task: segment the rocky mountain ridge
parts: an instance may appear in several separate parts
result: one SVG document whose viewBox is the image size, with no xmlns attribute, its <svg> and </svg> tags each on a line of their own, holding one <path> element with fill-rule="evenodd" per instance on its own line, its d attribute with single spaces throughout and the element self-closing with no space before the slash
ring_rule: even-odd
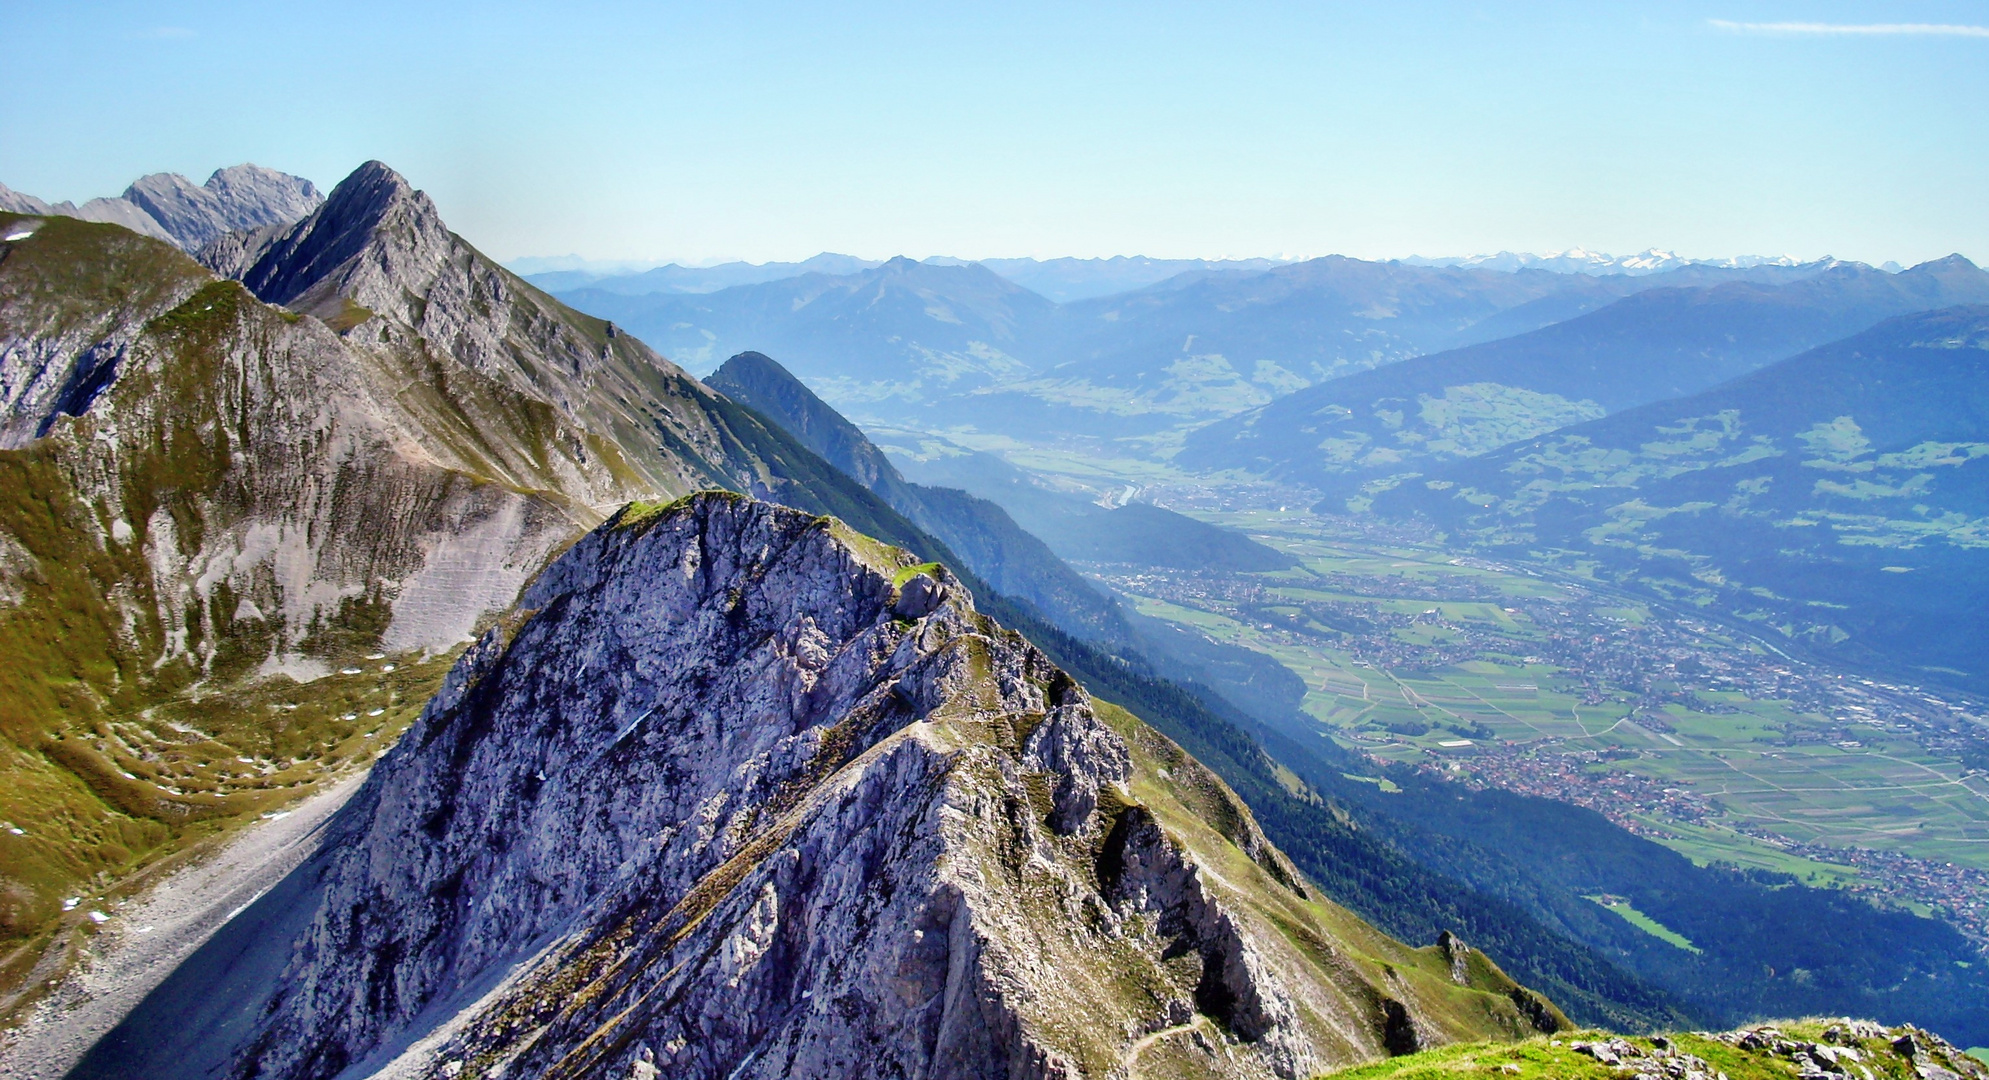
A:
<svg viewBox="0 0 1989 1080">
<path fill-rule="evenodd" d="M 261 807 L 361 751 L 379 723 L 320 680 L 381 655 L 406 670 L 470 641 L 554 552 L 628 500 L 716 487 L 755 491 L 824 511 L 842 506 L 793 441 L 605 323 L 574 313 L 501 269 L 445 229 L 428 199 L 378 164 L 362 169 L 300 223 L 220 236 L 207 250 L 255 251 L 253 284 L 317 314 L 269 303 L 164 244 L 118 227 L 58 216 L 0 214 L 0 649 L 20 660 L 0 672 L 0 730 L 10 747 L 0 816 L 48 823 L 0 840 L 0 937 L 18 943 L 62 922 L 62 900 L 123 875 L 198 822 Z M 292 696 L 254 706 L 293 717 L 280 723 L 224 705 L 239 687 L 282 675 L 300 680 Z M 196 698 L 210 705 L 184 716 L 157 707 Z M 308 708 L 298 699 L 325 693 L 342 704 Z"/>
<path fill-rule="evenodd" d="M 751 351 L 731 358 L 706 380 L 707 384 L 767 416 L 958 554 L 974 572 L 1004 594 L 1028 601 L 1053 623 L 1074 636 L 1123 648 L 1133 637 L 1120 606 L 1066 565 L 1043 541 L 1023 530 L 1001 506 L 959 490 L 911 483 L 862 432 L 768 356 Z"/>
<path fill-rule="evenodd" d="M 324 851 L 242 916 L 152 996 L 72 1076 L 328 1077 L 335 1074 L 755 1077 L 793 1076 L 1309 1076 L 1326 1067 L 1463 1039 L 1563 1028 L 1560 1014 L 1457 940 L 1411 951 L 1317 898 L 1219 780 L 1133 718 L 1096 702 L 1024 640 L 978 614 L 956 578 L 821 518 L 723 493 L 627 509 L 559 558 L 524 595 L 519 614 L 465 655 L 415 727 L 335 820 Z"/>
<path fill-rule="evenodd" d="M 91 199 L 80 207 L 68 202 L 52 203 L 0 186 L 0 210 L 24 214 L 65 217 L 114 224 L 194 252 L 225 232 L 294 222 L 312 211 L 324 200 L 317 188 L 304 178 L 246 163 L 217 170 L 199 187 L 177 173 L 152 173 L 132 183 L 120 197 Z"/>
<path fill-rule="evenodd" d="M 1839 264 L 1785 285 L 1748 282 L 1643 291 L 1590 313 L 1517 336 L 1418 357 L 1311 386 L 1192 433 L 1176 461 L 1200 470 L 1240 469 L 1322 489 L 1334 513 L 1346 510 L 1348 499 L 1454 461 L 1645 403 L 1691 394 L 1901 314 L 1989 300 L 1989 275 L 1957 255 L 1892 274 L 1857 264 Z"/>
</svg>

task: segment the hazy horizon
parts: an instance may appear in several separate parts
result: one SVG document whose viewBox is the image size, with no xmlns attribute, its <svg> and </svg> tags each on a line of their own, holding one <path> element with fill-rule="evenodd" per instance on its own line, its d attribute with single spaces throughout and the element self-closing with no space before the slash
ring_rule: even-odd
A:
<svg viewBox="0 0 1989 1080">
<path fill-rule="evenodd" d="M 559 254 L 528 253 L 502 260 L 507 267 L 526 274 L 568 270 L 607 271 L 633 273 L 674 265 L 689 270 L 744 263 L 749 265 L 798 264 L 820 256 L 840 256 L 880 263 L 901 256 L 917 261 L 954 260 L 965 263 L 1033 260 L 1041 263 L 1061 260 L 1094 261 L 1128 260 L 1230 262 L 1261 260 L 1289 264 L 1337 256 L 1375 261 L 1424 261 L 1488 259 L 1503 255 L 1530 256 L 1548 259 L 1579 253 L 1621 258 L 1656 252 L 1696 263 L 1743 259 L 1815 261 L 1788 254 L 1762 252 L 1694 254 L 1654 246 L 1629 252 L 1603 251 L 1578 246 L 1560 251 L 1426 252 L 1358 257 L 1337 250 L 1298 255 L 1249 253 L 1213 255 L 1159 256 L 1138 252 L 1097 255 L 1014 255 L 1002 254 L 962 255 L 940 252 L 919 255 L 903 252 L 880 254 L 821 251 L 802 256 L 753 259 L 726 256 L 691 259 L 669 257 L 640 259 L 594 258 L 571 252 Z M 1870 265 L 1905 267 L 1957 254 L 1976 262 L 1967 252 L 1953 252 L 1908 264 L 1898 259 L 1881 260 Z M 1837 258 L 1827 253 L 1817 259 Z"/>
<path fill-rule="evenodd" d="M 1989 23 L 1980 4 L 1697 2 L 1678 4 L 1494 6 L 1430 3 L 1386 7 L 1020 6 L 991 11 L 883 4 L 831 9 L 791 5 L 385 5 L 19 5 L 11 13 L 0 130 L 0 182 L 53 201 L 114 194 L 144 172 L 204 173 L 244 159 L 330 184 L 369 157 L 387 161 L 434 197 L 451 226 L 500 259 L 574 251 L 599 259 L 794 260 L 819 251 L 993 253 L 1016 257 L 1336 252 L 1361 257 L 1571 249 L 1779 254 L 1907 264 L 1956 252 L 1989 255 Z"/>
</svg>

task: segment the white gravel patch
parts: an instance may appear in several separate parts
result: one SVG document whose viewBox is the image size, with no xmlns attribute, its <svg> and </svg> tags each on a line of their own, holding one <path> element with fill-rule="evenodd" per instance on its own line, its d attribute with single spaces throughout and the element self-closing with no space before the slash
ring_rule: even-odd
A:
<svg viewBox="0 0 1989 1080">
<path fill-rule="evenodd" d="M 103 915 L 93 909 L 88 915 L 101 924 L 82 961 L 25 1019 L 23 1026 L 0 1039 L 0 1077 L 62 1077 L 96 1041 L 123 1019 L 146 995 L 229 920 L 285 876 L 317 848 L 323 823 L 356 792 L 365 774 L 361 772 L 336 783 L 284 813 L 269 815 L 208 856 L 171 874 L 138 899 Z"/>
</svg>

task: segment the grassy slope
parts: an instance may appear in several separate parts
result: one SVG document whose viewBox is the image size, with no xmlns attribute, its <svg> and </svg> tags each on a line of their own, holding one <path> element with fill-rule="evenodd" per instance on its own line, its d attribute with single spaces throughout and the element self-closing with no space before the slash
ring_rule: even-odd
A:
<svg viewBox="0 0 1989 1080">
<path fill-rule="evenodd" d="M 38 985 L 74 955 L 73 947 L 92 931 L 86 917 L 198 842 L 307 794 L 317 783 L 390 744 L 439 681 L 449 659 L 362 663 L 384 620 L 366 604 L 350 605 L 346 626 L 321 628 L 322 652 L 338 666 L 363 663 L 362 674 L 298 684 L 286 678 L 245 680 L 271 647 L 266 623 L 235 618 L 235 599 L 224 586 L 215 592 L 213 626 L 225 627 L 206 670 L 187 655 L 162 663 L 171 629 L 159 620 L 143 525 L 161 510 L 174 521 L 182 552 L 197 548 L 213 495 L 225 495 L 232 428 L 209 389 L 222 371 L 217 351 L 258 305 L 233 283 L 208 284 L 147 328 L 146 336 L 170 357 L 157 374 L 134 372 L 112 393 L 174 402 L 152 423 L 131 427 L 114 483 L 126 516 L 139 522 L 129 540 L 98 545 L 112 512 L 79 499 L 74 476 L 100 467 L 87 442 L 55 437 L 0 454 L 0 531 L 24 559 L 9 583 L 15 599 L 0 614 L 0 769 L 0 949 L 0 1010 L 19 1006 L 19 982 L 32 971 Z M 112 227 L 52 219 L 31 244 L 8 253 L 8 287 L 39 296 L 58 322 L 95 320 L 135 295 L 199 271 L 178 254 Z M 201 645 L 199 624 L 189 624 L 189 648 Z"/>
<path fill-rule="evenodd" d="M 1922 1080 L 1916 1062 L 1948 1070 L 1950 1075 L 1976 1077 L 1986 1074 L 1982 1064 L 1912 1028 L 1894 1028 L 1874 1037 L 1858 1037 L 1839 1022 L 1807 1019 L 1763 1031 L 1767 1045 L 1748 1049 L 1729 1038 L 1711 1037 L 1705 1033 L 1679 1033 L 1664 1038 L 1665 1049 L 1659 1049 L 1651 1038 L 1616 1039 L 1603 1032 L 1590 1031 L 1561 1036 L 1541 1036 L 1513 1044 L 1458 1044 L 1335 1072 L 1334 1080 L 1447 1080 L 1452 1077 L 1515 1077 L 1519 1080 L 1616 1080 L 1631 1073 L 1574 1048 L 1579 1044 L 1607 1041 L 1619 1052 L 1623 1043 L 1635 1048 L 1638 1058 L 1624 1057 L 1624 1062 L 1637 1065 L 1636 1073 L 1660 1074 L 1668 1051 L 1697 1058 L 1729 1080 L 1785 1080 L 1799 1076 L 1809 1059 L 1804 1048 L 1818 1044 L 1834 1051 L 1848 1047 L 1859 1055 L 1855 1063 L 1847 1062 L 1845 1075 L 1866 1075 L 1887 1080 Z M 1909 1035 L 1917 1042 L 1916 1056 L 1909 1057 L 1896 1050 L 1892 1040 Z M 1862 1066 L 1868 1073 L 1847 1071 Z"/>
<path fill-rule="evenodd" d="M 1252 818 L 1247 807 L 1219 778 L 1170 740 L 1132 714 L 1108 702 L 1097 701 L 1098 713 L 1131 747 L 1135 773 L 1131 793 L 1171 833 L 1178 836 L 1227 884 L 1245 891 L 1248 903 L 1296 943 L 1331 941 L 1352 952 L 1363 975 L 1374 985 L 1385 985 L 1391 977 L 1407 978 L 1417 989 L 1417 999 L 1432 1009 L 1424 1018 L 1450 1039 L 1470 1039 L 1470 1032 L 1490 1030 L 1507 1039 L 1524 1036 L 1533 1024 L 1512 1011 L 1516 995 L 1526 999 L 1528 993 L 1481 953 L 1473 951 L 1467 966 L 1469 986 L 1455 984 L 1448 961 L 1438 944 L 1413 948 L 1380 932 L 1354 914 L 1316 893 L 1301 899 L 1290 890 L 1281 861 L 1269 856 L 1253 860 L 1238 843 Z M 1564 1029 L 1573 1026 L 1552 1005 L 1538 1004 L 1545 1025 Z M 1321 950 L 1317 959 L 1329 966 L 1337 959 L 1332 950 Z"/>
</svg>

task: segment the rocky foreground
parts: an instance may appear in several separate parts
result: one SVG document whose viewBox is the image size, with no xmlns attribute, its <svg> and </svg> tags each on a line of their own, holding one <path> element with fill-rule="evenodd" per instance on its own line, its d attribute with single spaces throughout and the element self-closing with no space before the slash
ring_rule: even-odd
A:
<svg viewBox="0 0 1989 1080">
<path fill-rule="evenodd" d="M 562 556 L 527 591 L 515 616 L 466 653 L 426 712 L 330 826 L 325 849 L 219 934 L 93 1051 L 73 1076 L 316 1078 L 334 1076 L 1010 1077 L 1186 1075 L 1289 1078 L 1459 1040 L 1513 1038 L 1567 1026 L 1558 1012 L 1457 939 L 1415 950 L 1387 938 L 1311 891 L 1215 776 L 1130 715 L 1093 700 L 1024 639 L 978 614 L 952 574 L 820 518 L 720 492 L 625 510 Z"/>
</svg>

